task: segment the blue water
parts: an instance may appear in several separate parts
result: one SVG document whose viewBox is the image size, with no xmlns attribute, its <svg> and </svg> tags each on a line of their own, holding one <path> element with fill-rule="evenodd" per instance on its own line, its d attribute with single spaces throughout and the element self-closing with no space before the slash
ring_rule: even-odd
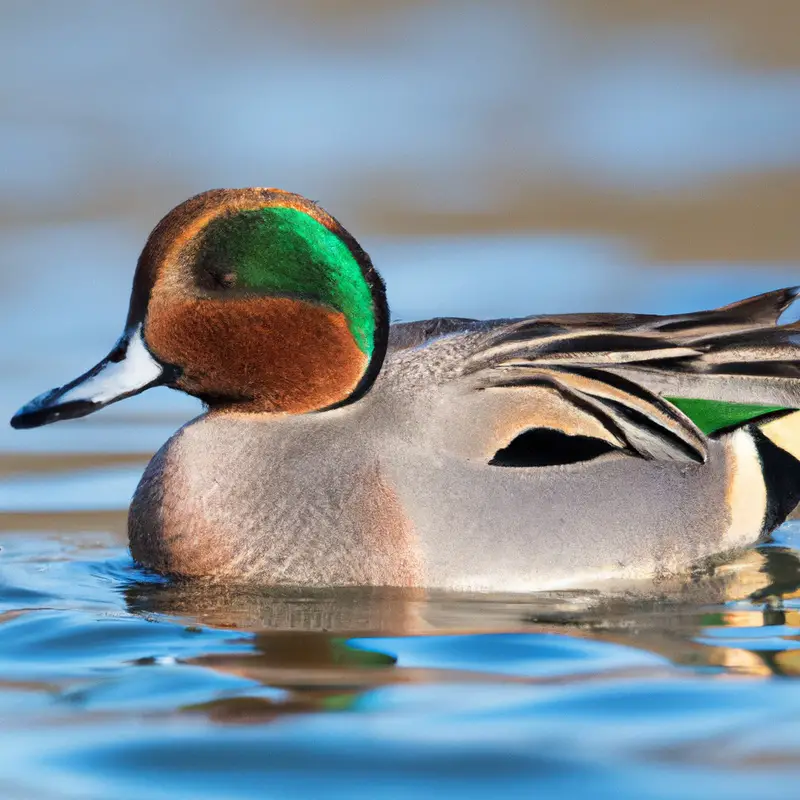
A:
<svg viewBox="0 0 800 800">
<path fill-rule="evenodd" d="M 789 677 L 800 672 L 800 593 L 785 581 L 790 573 L 800 582 L 800 562 L 791 547 L 800 547 L 800 527 L 789 523 L 779 537 L 779 545 L 742 559 L 734 581 L 699 580 L 692 598 L 645 599 L 597 594 L 506 596 L 412 595 L 380 590 L 244 591 L 176 586 L 135 568 L 121 545 L 105 534 L 3 534 L 0 606 L 0 791 L 3 797 L 94 798 L 378 797 L 451 795 L 570 796 L 591 789 L 592 796 L 654 798 L 750 797 L 768 781 L 771 793 L 793 796 L 800 768 L 800 684 Z M 724 598 L 754 591 L 759 568 L 761 585 L 782 581 L 783 602 Z"/>
</svg>

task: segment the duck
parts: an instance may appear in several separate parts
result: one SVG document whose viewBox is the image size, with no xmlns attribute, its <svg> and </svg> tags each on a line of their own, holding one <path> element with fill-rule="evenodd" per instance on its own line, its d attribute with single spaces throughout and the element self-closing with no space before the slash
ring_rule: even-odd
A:
<svg viewBox="0 0 800 800">
<path fill-rule="evenodd" d="M 19 430 L 81 417 L 155 386 L 167 386 L 201 399 L 205 412 L 176 431 L 148 463 L 129 508 L 128 531 L 131 556 L 140 566 L 177 579 L 271 586 L 374 586 L 504 592 L 590 588 L 611 579 L 656 581 L 692 572 L 697 563 L 765 541 L 800 502 L 800 324 L 780 320 L 799 293 L 797 287 L 774 291 L 716 309 L 678 314 L 578 313 L 489 320 L 449 317 L 391 324 L 384 282 L 355 238 L 320 206 L 298 194 L 270 188 L 208 190 L 179 204 L 154 227 L 137 262 L 125 330 L 107 357 L 75 380 L 38 396 L 15 413 L 10 425 Z"/>
</svg>

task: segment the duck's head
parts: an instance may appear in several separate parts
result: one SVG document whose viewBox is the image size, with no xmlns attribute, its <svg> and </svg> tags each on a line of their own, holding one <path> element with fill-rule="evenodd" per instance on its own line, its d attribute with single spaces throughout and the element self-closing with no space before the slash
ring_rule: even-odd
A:
<svg viewBox="0 0 800 800">
<path fill-rule="evenodd" d="M 314 203 L 298 195 L 274 189 L 252 188 L 237 190 L 214 190 L 195 196 L 169 212 L 153 230 L 138 261 L 125 331 L 109 355 L 93 368 L 69 384 L 40 395 L 17 412 L 10 424 L 19 429 L 86 415 L 116 401 L 158 385 L 167 385 L 198 397 L 213 408 L 229 408 L 243 411 L 299 413 L 325 409 L 357 399 L 369 389 L 382 365 L 388 338 L 388 313 L 383 282 L 356 240 L 333 218 Z"/>
</svg>

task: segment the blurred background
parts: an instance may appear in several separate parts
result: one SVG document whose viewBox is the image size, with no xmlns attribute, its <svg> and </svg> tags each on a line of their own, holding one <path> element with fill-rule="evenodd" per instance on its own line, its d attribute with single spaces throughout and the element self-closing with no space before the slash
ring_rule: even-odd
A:
<svg viewBox="0 0 800 800">
<path fill-rule="evenodd" d="M 107 352 L 122 329 L 134 263 L 149 231 L 162 215 L 189 195 L 213 187 L 268 185 L 297 191 L 318 201 L 358 237 L 386 278 L 395 320 L 442 314 L 493 316 L 586 310 L 674 311 L 726 303 L 746 294 L 800 281 L 800 36 L 800 5 L 794 0 L 673 0 L 668 3 L 623 0 L 498 0 L 494 2 L 370 0 L 130 1 L 1 0 L 0 5 L 0 304 L 0 416 L 4 419 L 32 395 L 77 376 Z M 192 401 L 159 389 L 83 422 L 20 434 L 0 425 L 1 451 L 129 449 L 151 452 L 196 407 Z M 130 429 L 129 420 L 148 415 L 164 424 Z"/>
</svg>

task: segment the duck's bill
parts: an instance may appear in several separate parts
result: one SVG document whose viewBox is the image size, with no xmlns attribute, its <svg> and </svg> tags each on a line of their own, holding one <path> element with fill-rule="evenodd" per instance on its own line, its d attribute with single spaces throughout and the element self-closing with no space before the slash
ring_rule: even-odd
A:
<svg viewBox="0 0 800 800">
<path fill-rule="evenodd" d="M 152 356 L 145 344 L 140 327 L 130 333 L 126 333 L 108 356 L 86 373 L 65 386 L 48 391 L 35 398 L 20 409 L 11 420 L 12 427 L 19 429 L 33 428 L 59 421 L 86 416 L 112 403 L 137 394 L 151 387 L 167 383 L 173 377 L 171 368 L 162 364 Z"/>
</svg>

